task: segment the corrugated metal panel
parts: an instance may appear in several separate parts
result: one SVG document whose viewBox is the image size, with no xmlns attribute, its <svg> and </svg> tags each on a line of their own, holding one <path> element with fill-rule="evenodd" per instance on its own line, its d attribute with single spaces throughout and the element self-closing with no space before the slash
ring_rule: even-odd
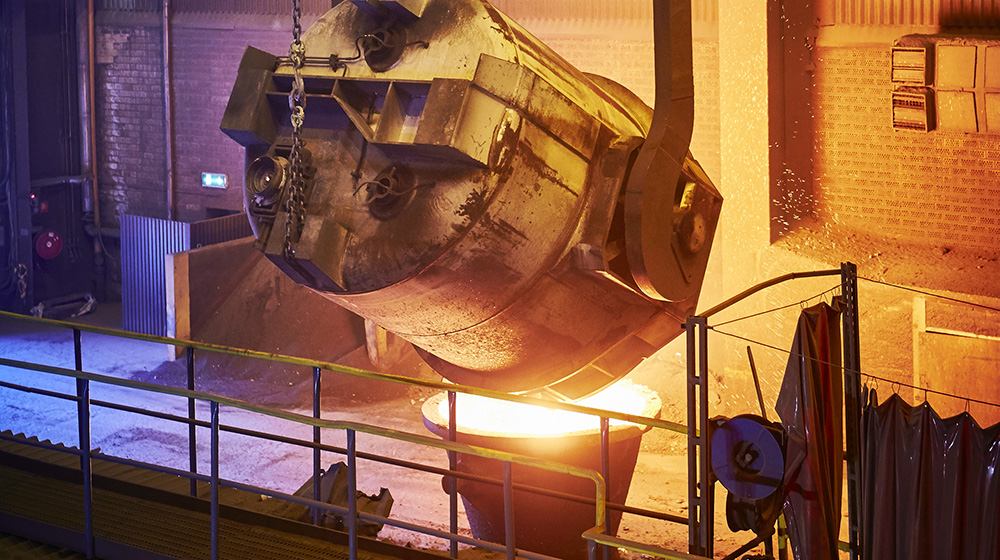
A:
<svg viewBox="0 0 1000 560">
<path fill-rule="evenodd" d="M 198 247 L 248 236 L 251 232 L 246 218 L 241 214 L 230 216 L 191 223 L 128 215 L 122 216 L 121 225 L 122 245 L 121 249 L 123 324 L 125 330 L 153 335 L 166 336 L 167 328 L 165 255 Z"/>
<path fill-rule="evenodd" d="M 849 25 L 944 26 L 995 27 L 1000 21 L 1000 0 L 828 0 L 821 3 L 819 11 L 822 25 Z"/>
<path fill-rule="evenodd" d="M 646 20 L 652 18 L 652 0 L 549 0 L 542 2 L 535 0 L 492 0 L 491 3 L 515 20 L 528 19 L 563 20 L 567 19 L 602 20 Z M 252 15 L 281 15 L 290 13 L 290 2 L 286 0 L 171 0 L 174 13 L 214 13 Z M 692 16 L 694 21 L 705 22 L 714 22 L 718 20 L 718 0 L 692 0 Z M 308 15 L 322 15 L 340 0 L 301 0 L 302 13 Z M 150 0 L 100 0 L 107 3 L 123 3 L 146 2 Z"/>
<path fill-rule="evenodd" d="M 164 261 L 166 254 L 185 250 L 190 247 L 190 231 L 189 224 L 167 220 L 138 216 L 124 215 L 121 219 L 121 250 L 123 325 L 125 330 L 160 336 L 166 336 L 166 313 Z"/>
<path fill-rule="evenodd" d="M 96 0 L 95 5 L 95 9 L 101 11 L 147 12 L 158 12 L 162 10 L 163 0 Z"/>
<path fill-rule="evenodd" d="M 213 13 L 247 15 L 282 15 L 291 13 L 291 2 L 287 0 L 172 0 L 172 8 L 175 13 L 194 13 L 209 14 Z M 327 12 L 339 0 L 300 0 L 300 5 L 303 15 L 321 15 Z"/>
</svg>

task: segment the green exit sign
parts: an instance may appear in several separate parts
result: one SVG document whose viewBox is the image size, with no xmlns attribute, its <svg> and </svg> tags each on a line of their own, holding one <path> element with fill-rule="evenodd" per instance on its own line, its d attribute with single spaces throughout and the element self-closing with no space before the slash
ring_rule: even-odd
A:
<svg viewBox="0 0 1000 560">
<path fill-rule="evenodd" d="M 225 189 L 227 186 L 228 178 L 227 174 L 221 173 L 210 173 L 204 172 L 201 174 L 202 178 L 202 187 Z"/>
</svg>

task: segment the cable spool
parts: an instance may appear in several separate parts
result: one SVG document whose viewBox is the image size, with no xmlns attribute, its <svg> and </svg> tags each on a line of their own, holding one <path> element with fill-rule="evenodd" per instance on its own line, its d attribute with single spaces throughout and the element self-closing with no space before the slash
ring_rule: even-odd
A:
<svg viewBox="0 0 1000 560">
<path fill-rule="evenodd" d="M 719 423 L 712 436 L 711 446 L 712 452 L 712 467 L 719 481 L 731 492 L 743 498 L 758 500 L 769 496 L 780 486 L 784 472 L 783 433 L 769 422 L 756 416 L 743 415 Z"/>
<path fill-rule="evenodd" d="M 769 534 L 780 511 L 780 504 L 783 493 L 777 491 L 782 485 L 784 470 L 786 437 L 780 425 L 754 415 L 743 415 L 730 419 L 715 420 L 711 443 L 711 465 L 715 476 L 729 492 L 726 507 L 728 524 L 732 531 L 752 530 L 759 535 Z"/>
</svg>

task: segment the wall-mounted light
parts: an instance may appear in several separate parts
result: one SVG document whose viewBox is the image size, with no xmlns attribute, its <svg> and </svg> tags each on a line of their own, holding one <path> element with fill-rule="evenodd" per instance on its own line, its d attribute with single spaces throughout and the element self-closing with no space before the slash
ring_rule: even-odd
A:
<svg viewBox="0 0 1000 560">
<path fill-rule="evenodd" d="M 202 186 L 208 188 L 213 188 L 226 189 L 228 182 L 228 176 L 224 173 L 212 173 L 204 172 L 200 175 L 202 176 Z"/>
</svg>

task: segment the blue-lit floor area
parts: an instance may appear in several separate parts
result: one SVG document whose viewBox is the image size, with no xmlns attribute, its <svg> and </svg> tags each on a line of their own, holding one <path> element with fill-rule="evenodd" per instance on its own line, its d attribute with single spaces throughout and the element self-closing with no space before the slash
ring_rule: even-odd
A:
<svg viewBox="0 0 1000 560">
<path fill-rule="evenodd" d="M 188 430 L 187 425 L 99 406 L 100 402 L 118 403 L 167 415 L 186 416 L 188 403 L 183 397 L 148 393 L 98 382 L 91 382 L 91 448 L 103 454 L 185 471 L 189 469 Z M 265 441 L 223 430 L 219 443 L 220 478 L 291 495 L 302 487 L 312 476 L 312 450 L 286 443 Z M 359 461 L 357 489 L 371 496 L 388 487 L 394 500 L 390 517 L 447 531 L 448 527 L 448 496 L 442 491 L 442 476 L 369 461 Z M 167 349 L 161 345 L 82 332 L 82 359 L 84 372 L 180 387 L 183 383 L 183 361 L 169 362 Z M 71 401 L 0 387 L 0 430 L 74 447 L 79 445 L 77 405 Z M 658 449 L 640 453 L 627 504 L 637 507 L 686 513 L 686 456 Z M 74 367 L 73 331 L 0 318 L 0 357 L 70 369 Z M 428 393 L 416 390 L 404 395 L 392 391 L 386 399 L 329 406 L 324 393 L 323 419 L 348 420 L 427 437 L 420 409 Z M 357 451 L 447 469 L 447 456 L 441 450 L 358 433 Z M 261 416 L 236 407 L 221 406 L 219 421 L 225 426 L 270 433 L 285 437 L 311 441 L 313 428 L 272 416 Z M 686 549 L 688 527 L 626 515 L 618 536 L 675 550 Z M 0 367 L 0 381 L 75 395 L 75 380 L 11 367 Z M 378 535 L 379 540 L 392 545 L 447 553 L 447 540 L 387 526 Z M 93 314 L 72 320 L 108 328 L 120 328 L 120 307 L 106 305 Z M 197 428 L 197 471 L 202 474 L 210 473 L 210 430 Z M 722 547 L 746 542 L 741 536 L 725 532 L 723 515 L 717 515 L 717 534 Z M 501 558 L 502 554 L 463 547 L 461 558 Z M 344 432 L 323 432 L 323 444 L 346 446 Z M 345 460 L 341 454 L 322 452 L 323 468 Z M 252 401 L 254 379 L 246 379 L 238 394 Z M 198 403 L 196 417 L 204 422 L 211 419 L 208 404 Z M 308 380 L 290 380 L 289 390 L 308 390 Z M 313 413 L 309 405 L 281 408 L 308 416 Z M 461 534 L 470 534 L 463 509 L 458 519 Z M 624 553 L 622 559 L 641 559 Z M 268 398 L 262 398 L 260 404 L 268 406 Z"/>
<path fill-rule="evenodd" d="M 91 448 L 108 455 L 184 470 L 189 466 L 187 425 L 94 405 L 91 411 Z M 291 494 L 312 477 L 312 450 L 293 445 L 264 441 L 224 431 L 220 437 L 220 476 L 224 479 Z M 84 371 L 118 378 L 176 385 L 178 364 L 167 361 L 167 350 L 161 345 L 82 332 L 82 362 Z M 74 447 L 79 445 L 77 405 L 71 401 L 0 387 L 0 430 Z M 440 476 L 406 470 L 362 465 L 358 475 L 358 490 L 376 495 L 382 487 L 390 488 L 394 499 L 392 516 L 406 519 L 439 519 L 438 528 L 447 529 L 447 497 L 441 490 Z M 70 369 L 74 367 L 73 331 L 0 319 L 0 357 Z M 353 420 L 426 435 L 417 399 L 403 399 L 346 410 L 324 411 L 323 418 Z M 99 383 L 91 383 L 90 398 L 94 402 L 106 401 L 177 416 L 187 415 L 187 399 L 166 395 L 160 395 Z M 305 440 L 312 439 L 312 428 L 276 418 L 252 414 L 238 408 L 221 407 L 220 422 L 229 426 Z M 446 468 L 447 456 L 435 449 L 397 444 L 360 435 L 357 449 Z M 0 381 L 75 396 L 75 380 L 38 372 L 0 366 Z M 436 539 L 387 527 L 379 537 L 398 544 L 438 548 L 444 546 Z M 111 328 L 120 328 L 120 307 L 110 306 L 74 321 Z M 198 472 L 210 472 L 209 430 L 198 429 L 197 448 Z M 340 432 L 323 435 L 323 443 L 344 447 L 344 434 Z M 208 404 L 199 403 L 196 416 L 203 421 L 209 418 Z M 323 453 L 324 467 L 343 460 L 342 456 Z M 305 407 L 290 411 L 311 414 Z"/>
</svg>

